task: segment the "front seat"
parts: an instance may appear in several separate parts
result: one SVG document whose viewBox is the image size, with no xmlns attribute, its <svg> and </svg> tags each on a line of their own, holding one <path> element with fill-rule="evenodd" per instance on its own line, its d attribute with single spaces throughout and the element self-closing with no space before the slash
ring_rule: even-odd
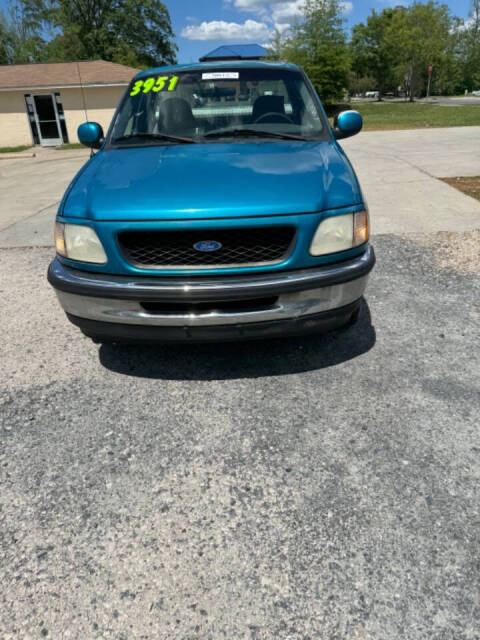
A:
<svg viewBox="0 0 480 640">
<path fill-rule="evenodd" d="M 185 99 L 176 97 L 167 99 L 160 105 L 159 122 L 159 130 L 168 133 L 179 134 L 191 131 L 197 127 L 197 122 L 192 112 L 190 105 Z"/>
<path fill-rule="evenodd" d="M 284 118 L 280 117 L 286 115 L 284 101 L 284 96 L 278 95 L 264 95 L 257 98 L 253 104 L 252 117 L 252 123 L 256 123 L 258 119 L 269 114 L 269 116 L 262 119 L 262 122 L 267 123 L 274 123 L 283 122 Z"/>
</svg>

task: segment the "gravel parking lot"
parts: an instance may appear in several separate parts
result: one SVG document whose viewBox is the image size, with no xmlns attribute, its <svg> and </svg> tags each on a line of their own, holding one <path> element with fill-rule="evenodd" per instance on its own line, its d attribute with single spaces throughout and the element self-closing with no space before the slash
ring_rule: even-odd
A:
<svg viewBox="0 0 480 640">
<path fill-rule="evenodd" d="M 479 638 L 479 556 L 480 354 L 480 231 L 450 228 L 437 233 L 380 233 L 373 239 L 378 258 L 358 326 L 323 336 L 257 343 L 164 347 L 96 346 L 67 323 L 44 276 L 52 251 L 41 246 L 0 248 L 1 337 L 0 450 L 0 638 L 216 639 L 353 640 L 473 640 Z"/>
</svg>

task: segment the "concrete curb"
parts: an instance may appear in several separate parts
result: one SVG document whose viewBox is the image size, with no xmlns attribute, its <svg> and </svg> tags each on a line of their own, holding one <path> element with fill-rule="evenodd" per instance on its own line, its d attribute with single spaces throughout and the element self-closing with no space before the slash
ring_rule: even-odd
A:
<svg viewBox="0 0 480 640">
<path fill-rule="evenodd" d="M 17 154 L 0 154 L 0 160 L 7 159 L 16 159 L 31 158 L 36 157 L 36 153 L 29 153 L 27 154 L 23 153 L 19 153 Z"/>
</svg>

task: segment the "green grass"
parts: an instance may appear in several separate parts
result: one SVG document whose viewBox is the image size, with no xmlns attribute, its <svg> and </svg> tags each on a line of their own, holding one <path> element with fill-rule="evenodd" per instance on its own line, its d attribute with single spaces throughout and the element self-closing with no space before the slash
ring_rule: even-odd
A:
<svg viewBox="0 0 480 640">
<path fill-rule="evenodd" d="M 26 150 L 32 148 L 32 145 L 18 145 L 20 146 L 4 147 L 0 147 L 0 153 L 12 153 L 21 152 Z"/>
<path fill-rule="evenodd" d="M 57 150 L 62 150 L 81 149 L 85 149 L 85 146 L 80 143 L 69 143 L 56 147 Z"/>
<path fill-rule="evenodd" d="M 352 108 L 358 110 L 364 118 L 364 130 L 380 130 L 425 128 L 467 126 L 480 126 L 480 105 L 454 106 L 438 106 L 420 103 L 390 103 L 386 102 L 374 103 L 359 103 L 353 102 Z"/>
</svg>

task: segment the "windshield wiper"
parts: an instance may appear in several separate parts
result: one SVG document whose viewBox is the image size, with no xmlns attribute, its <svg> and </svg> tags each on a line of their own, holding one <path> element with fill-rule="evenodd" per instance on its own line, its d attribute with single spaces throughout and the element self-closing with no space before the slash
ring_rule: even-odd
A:
<svg viewBox="0 0 480 640">
<path fill-rule="evenodd" d="M 292 134 L 245 128 L 232 128 L 230 129 L 224 129 L 207 133 L 202 137 L 206 138 L 229 137 L 234 136 L 232 137 L 252 136 L 299 140 L 306 141 L 307 139 L 301 136 Z"/>
<path fill-rule="evenodd" d="M 127 135 L 123 135 L 113 140 L 112 143 L 113 144 L 123 141 L 131 140 L 136 138 L 140 138 L 156 140 L 161 140 L 187 144 L 194 143 L 198 142 L 192 138 L 184 137 L 162 133 L 139 132 Z"/>
</svg>

